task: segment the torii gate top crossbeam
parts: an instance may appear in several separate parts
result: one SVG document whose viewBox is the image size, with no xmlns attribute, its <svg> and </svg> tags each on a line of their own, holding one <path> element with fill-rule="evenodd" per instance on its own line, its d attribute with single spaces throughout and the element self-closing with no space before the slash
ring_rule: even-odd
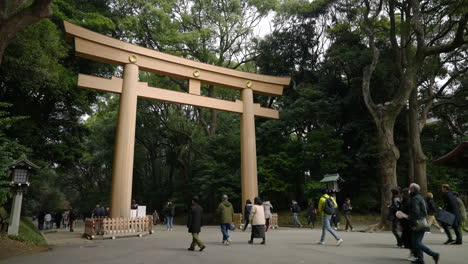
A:
<svg viewBox="0 0 468 264">
<path fill-rule="evenodd" d="M 282 95 L 283 87 L 289 84 L 291 77 L 277 77 L 244 72 L 194 61 L 163 53 L 131 44 L 91 31 L 68 22 L 64 21 L 65 30 L 68 36 L 75 38 L 75 47 L 77 55 L 86 58 L 108 63 L 121 65 L 129 63 L 129 57 L 133 55 L 138 56 L 138 64 L 141 70 L 158 74 L 189 80 L 196 79 L 204 83 L 235 89 L 241 89 L 248 88 L 252 89 L 254 93 L 273 96 Z"/>
</svg>

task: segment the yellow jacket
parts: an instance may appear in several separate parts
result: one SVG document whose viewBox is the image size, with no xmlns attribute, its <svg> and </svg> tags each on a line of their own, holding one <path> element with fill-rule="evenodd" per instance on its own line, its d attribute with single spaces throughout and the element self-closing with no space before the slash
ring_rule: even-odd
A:
<svg viewBox="0 0 468 264">
<path fill-rule="evenodd" d="M 329 194 L 323 194 L 319 201 L 318 210 L 320 216 L 331 216 L 330 214 L 326 214 L 324 211 L 326 203 L 326 198 L 331 198 L 335 206 L 335 208 L 337 208 L 337 204 L 334 198 L 328 195 Z"/>
</svg>

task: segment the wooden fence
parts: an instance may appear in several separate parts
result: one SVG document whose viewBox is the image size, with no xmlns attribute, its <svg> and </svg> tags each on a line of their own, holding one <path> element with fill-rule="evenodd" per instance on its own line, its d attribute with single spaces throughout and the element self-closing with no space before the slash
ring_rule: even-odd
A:
<svg viewBox="0 0 468 264">
<path fill-rule="evenodd" d="M 237 213 L 239 214 L 234 214 L 234 223 L 237 228 L 242 229 L 245 223 L 244 219 L 241 213 Z M 278 215 L 277 213 L 273 213 L 271 218 L 270 219 L 270 225 L 272 229 L 274 229 L 279 228 L 278 221 Z"/>
<path fill-rule="evenodd" d="M 113 238 L 121 236 L 133 236 L 153 233 L 153 225 L 152 216 L 145 216 L 147 217 L 127 218 L 85 218 L 85 229 L 84 236 L 90 239 L 99 238 Z"/>
</svg>

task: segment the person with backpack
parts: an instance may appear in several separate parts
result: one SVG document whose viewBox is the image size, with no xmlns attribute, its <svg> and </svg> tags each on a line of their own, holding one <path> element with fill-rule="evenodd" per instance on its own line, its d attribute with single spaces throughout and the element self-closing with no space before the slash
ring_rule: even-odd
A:
<svg viewBox="0 0 468 264">
<path fill-rule="evenodd" d="M 319 201 L 318 210 L 319 214 L 322 218 L 322 232 L 321 239 L 317 244 L 324 245 L 325 235 L 326 231 L 330 232 L 337 242 L 337 246 L 341 245 L 343 241 L 338 235 L 331 227 L 330 222 L 331 217 L 335 212 L 337 208 L 337 204 L 334 198 L 327 194 L 327 189 L 323 188 L 321 191 L 322 195 Z"/>
<path fill-rule="evenodd" d="M 301 228 L 303 227 L 301 223 L 298 218 L 299 213 L 301 209 L 300 208 L 300 207 L 295 200 L 292 200 L 292 203 L 291 210 L 293 214 L 293 227 L 299 226 L 297 227 Z"/>
</svg>

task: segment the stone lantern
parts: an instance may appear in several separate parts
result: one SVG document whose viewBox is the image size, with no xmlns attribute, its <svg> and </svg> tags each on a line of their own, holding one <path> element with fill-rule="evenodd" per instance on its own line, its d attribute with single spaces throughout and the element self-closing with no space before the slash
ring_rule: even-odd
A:
<svg viewBox="0 0 468 264">
<path fill-rule="evenodd" d="M 340 191 L 339 186 L 339 181 L 340 181 L 344 182 L 344 178 L 343 180 L 338 173 L 334 173 L 336 174 L 328 174 L 324 175 L 324 178 L 319 182 L 324 183 L 326 183 L 328 191 L 334 194 Z"/>
<path fill-rule="evenodd" d="M 22 155 L 19 159 L 15 161 L 8 166 L 11 171 L 12 177 L 11 184 L 16 191 L 13 201 L 10 217 L 10 222 L 8 228 L 8 235 L 18 235 L 20 215 L 21 215 L 21 210 L 23 194 L 23 190 L 30 185 L 29 176 L 31 171 L 39 169 L 39 167 L 27 159 L 25 155 Z"/>
</svg>

